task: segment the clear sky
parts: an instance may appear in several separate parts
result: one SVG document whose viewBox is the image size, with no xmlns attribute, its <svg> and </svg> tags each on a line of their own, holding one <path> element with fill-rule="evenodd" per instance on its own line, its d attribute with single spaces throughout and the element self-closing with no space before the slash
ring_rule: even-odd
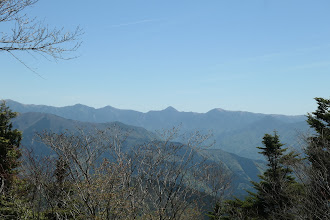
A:
<svg viewBox="0 0 330 220">
<path fill-rule="evenodd" d="M 47 23 L 51 27 L 64 27 L 69 30 L 80 24 L 85 33 L 81 38 L 83 43 L 77 54 L 79 58 L 68 61 L 49 62 L 41 57 L 34 58 L 27 54 L 15 54 L 44 77 L 39 77 L 25 67 L 7 53 L 0 53 L 0 74 L 1 78 L 0 99 L 11 99 L 27 104 L 43 104 L 57 106 L 73 105 L 79 103 L 99 108 L 108 105 L 118 108 L 142 111 L 157 110 L 172 106 L 180 111 L 206 112 L 214 108 L 278 114 L 305 114 L 316 109 L 314 97 L 330 98 L 330 0 L 324 0 L 157 0 L 99 0 L 95 1 L 73 0 L 40 0 L 28 13 Z M 7 26 L 0 24 L 0 32 L 7 31 Z"/>
</svg>

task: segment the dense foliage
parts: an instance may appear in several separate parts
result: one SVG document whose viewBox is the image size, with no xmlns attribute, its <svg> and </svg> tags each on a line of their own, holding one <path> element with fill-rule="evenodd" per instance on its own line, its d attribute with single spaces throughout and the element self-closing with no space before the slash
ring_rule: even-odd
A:
<svg viewBox="0 0 330 220">
<path fill-rule="evenodd" d="M 18 201 L 14 199 L 15 195 L 13 195 L 13 188 L 17 188 L 18 180 L 16 177 L 17 172 L 17 168 L 20 164 L 19 159 L 21 155 L 20 146 L 22 135 L 17 129 L 13 129 L 12 126 L 11 119 L 15 118 L 17 114 L 13 112 L 6 106 L 5 102 L 0 103 L 0 219 L 9 219 L 13 218 L 18 215 L 18 211 L 16 205 Z"/>
<path fill-rule="evenodd" d="M 0 169 L 1 187 L 1 191 L 2 191 L 9 187 L 12 182 L 14 175 L 16 172 L 15 168 L 19 167 L 19 163 L 18 159 L 21 155 L 19 148 L 20 143 L 22 135 L 17 129 L 13 129 L 12 126 L 11 119 L 16 117 L 17 113 L 13 112 L 6 106 L 3 101 L 0 105 Z"/>
</svg>

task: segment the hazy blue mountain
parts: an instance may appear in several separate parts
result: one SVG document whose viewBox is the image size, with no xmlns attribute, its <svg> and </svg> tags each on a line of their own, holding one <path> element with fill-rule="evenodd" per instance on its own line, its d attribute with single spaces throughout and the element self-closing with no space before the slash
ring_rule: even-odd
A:
<svg viewBox="0 0 330 220">
<path fill-rule="evenodd" d="M 266 114 L 236 111 L 228 111 L 221 109 L 214 109 L 206 113 L 180 112 L 172 107 L 159 111 L 150 111 L 146 113 L 130 110 L 123 110 L 114 108 L 109 106 L 97 109 L 79 104 L 73 106 L 61 107 L 56 107 L 40 105 L 25 105 L 11 100 L 7 100 L 7 104 L 15 111 L 23 113 L 28 112 L 37 112 L 48 113 L 60 116 L 64 118 L 87 122 L 101 123 L 118 121 L 126 124 L 145 128 L 150 131 L 169 128 L 180 125 L 182 131 L 187 131 L 198 130 L 203 132 L 212 131 L 216 142 L 215 149 L 223 149 L 241 156 L 256 159 L 263 158 L 257 152 L 256 146 L 260 146 L 264 134 L 272 132 L 276 129 L 281 138 L 282 142 L 287 143 L 287 146 L 296 146 L 299 141 L 298 135 L 307 131 L 308 129 L 305 116 L 268 115 Z"/>
<path fill-rule="evenodd" d="M 244 193 L 246 189 L 252 190 L 250 181 L 254 181 L 258 182 L 259 178 L 256 174 L 262 173 L 266 166 L 264 161 L 258 160 L 254 160 L 238 156 L 232 153 L 229 153 L 220 149 L 210 149 L 202 153 L 206 156 L 211 160 L 216 162 L 225 164 L 225 166 L 235 174 L 233 181 L 235 185 L 235 189 L 241 193 L 245 194 Z"/>
<path fill-rule="evenodd" d="M 262 145 L 261 141 L 265 133 L 272 134 L 275 130 L 280 136 L 281 143 L 285 144 L 285 147 L 289 148 L 299 148 L 302 138 L 302 134 L 306 133 L 308 129 L 307 123 L 304 121 L 293 122 L 287 123 L 282 121 L 275 117 L 270 116 L 266 116 L 261 119 L 239 129 L 221 133 L 216 136 L 215 139 L 218 146 L 220 145 L 222 149 L 231 152 L 250 158 L 264 158 L 259 153 L 258 155 L 259 149 L 255 148 Z"/>
<path fill-rule="evenodd" d="M 154 133 L 150 132 L 143 128 L 139 127 L 126 125 L 120 122 L 98 123 L 82 122 L 74 120 L 68 119 L 63 118 L 52 114 L 33 112 L 29 112 L 18 115 L 19 116 L 12 120 L 13 124 L 13 127 L 18 129 L 23 132 L 22 145 L 30 149 L 34 149 L 36 153 L 41 154 L 49 154 L 49 149 L 45 146 L 39 143 L 36 137 L 36 132 L 41 133 L 46 130 L 56 133 L 60 133 L 69 131 L 74 132 L 81 128 L 86 130 L 91 129 L 97 129 L 102 130 L 116 126 L 120 129 L 124 135 L 129 133 L 129 135 L 125 142 L 128 145 L 134 145 L 141 144 L 148 141 L 156 139 L 157 137 Z"/>
<path fill-rule="evenodd" d="M 29 149 L 33 149 L 35 153 L 41 155 L 50 154 L 51 152 L 46 146 L 40 143 L 34 138 L 36 132 L 41 132 L 45 130 L 51 131 L 57 133 L 65 132 L 67 130 L 73 131 L 79 128 L 88 128 L 105 129 L 114 125 L 115 124 L 123 131 L 131 132 L 130 134 L 125 142 L 125 148 L 131 148 L 143 143 L 156 139 L 157 139 L 157 135 L 144 129 L 139 127 L 126 125 L 120 122 L 102 123 L 81 122 L 76 120 L 66 119 L 55 115 L 44 113 L 31 112 L 21 114 L 13 120 L 14 127 L 22 131 L 23 135 L 22 145 Z M 262 162 L 242 157 L 217 149 L 207 149 L 199 154 L 209 157 L 209 160 L 221 164 L 233 174 L 233 182 L 236 193 L 244 193 L 244 189 L 251 188 L 250 180 L 257 180 L 260 169 L 259 167 L 263 167 Z"/>
</svg>

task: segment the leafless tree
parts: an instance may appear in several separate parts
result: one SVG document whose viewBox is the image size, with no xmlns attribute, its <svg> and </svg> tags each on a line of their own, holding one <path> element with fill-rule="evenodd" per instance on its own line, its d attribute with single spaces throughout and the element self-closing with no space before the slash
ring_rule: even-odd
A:
<svg viewBox="0 0 330 220">
<path fill-rule="evenodd" d="M 161 134 L 158 139 L 136 146 L 125 149 L 123 145 L 129 133 L 123 131 L 118 127 L 114 126 L 106 130 L 81 129 L 77 132 L 70 132 L 59 134 L 48 132 L 39 134 L 40 141 L 52 149 L 55 155 L 41 159 L 32 156 L 24 163 L 26 178 L 33 189 L 30 197 L 34 198 L 33 209 L 39 211 L 35 213 L 45 213 L 57 219 L 65 219 L 69 217 L 75 219 L 83 218 L 92 219 L 196 219 L 202 216 L 201 207 L 204 198 L 221 194 L 228 186 L 228 182 L 223 180 L 229 176 L 223 171 L 219 170 L 223 168 L 212 163 L 208 163 L 207 158 L 203 158 L 198 153 L 206 146 L 205 142 L 209 136 L 195 133 L 183 144 L 172 141 L 177 139 L 180 132 L 176 129 L 169 130 Z"/>
<path fill-rule="evenodd" d="M 209 135 L 203 135 L 198 132 L 191 134 L 183 143 L 173 142 L 179 139 L 180 133 L 176 127 L 165 131 L 159 134 L 160 139 L 147 143 L 136 150 L 135 155 L 139 162 L 137 166 L 138 173 L 137 178 L 142 192 L 145 192 L 143 207 L 146 207 L 143 211 L 147 219 L 196 219 L 201 218 L 201 214 L 200 209 L 203 202 L 203 198 L 209 195 L 214 196 L 220 192 L 225 190 L 228 186 L 223 180 L 229 178 L 222 167 L 208 162 L 200 153 L 207 145 Z M 220 172 L 216 172 L 212 175 L 209 173 L 216 170 Z M 219 185 L 212 184 L 219 180 Z"/>
<path fill-rule="evenodd" d="M 317 139 L 311 138 L 313 134 L 301 134 L 301 146 L 302 150 L 301 155 L 303 155 L 299 163 L 294 164 L 294 168 L 295 174 L 303 185 L 304 190 L 304 194 L 297 206 L 299 210 L 299 216 L 297 216 L 297 219 L 316 219 L 321 220 L 326 219 L 330 219 L 330 185 L 329 178 L 330 180 L 329 163 L 330 154 L 329 149 L 330 144 L 328 139 L 322 137 Z M 309 151 L 307 155 L 315 155 L 312 157 L 306 157 L 307 150 Z M 320 147 L 308 147 L 310 146 L 322 146 Z"/>
<path fill-rule="evenodd" d="M 32 55 L 32 53 L 38 54 L 45 57 L 46 59 L 51 58 L 56 59 L 69 59 L 75 57 L 67 53 L 75 51 L 82 43 L 78 40 L 82 33 L 82 29 L 78 26 L 73 32 L 65 32 L 63 28 L 58 29 L 56 28 L 50 28 L 41 22 L 37 22 L 35 18 L 31 18 L 24 12 L 27 8 L 36 4 L 39 0 L 0 0 L 0 25 L 4 26 L 5 22 L 11 28 L 7 32 L 3 31 L 0 32 L 0 51 L 7 52 L 24 65 L 33 71 L 28 65 L 17 56 L 17 52 L 26 52 Z"/>
</svg>

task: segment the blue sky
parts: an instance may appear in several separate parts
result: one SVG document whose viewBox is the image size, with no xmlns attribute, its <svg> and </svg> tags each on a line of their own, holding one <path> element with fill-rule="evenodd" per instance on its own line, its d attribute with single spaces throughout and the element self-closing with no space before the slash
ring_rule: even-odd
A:
<svg viewBox="0 0 330 220">
<path fill-rule="evenodd" d="M 140 111 L 157 110 L 172 106 L 181 111 L 206 112 L 214 108 L 278 114 L 305 114 L 312 111 L 316 108 L 314 97 L 330 97 L 330 0 L 210 0 L 206 1 L 188 0 L 100 0 L 96 1 L 58 0 L 56 1 L 41 1 L 28 11 L 30 16 L 34 16 L 53 27 L 64 27 L 69 30 L 80 24 L 85 33 L 81 38 L 83 43 L 77 54 L 79 58 L 68 61 L 51 62 L 41 57 L 33 58 L 29 54 L 15 53 L 25 63 L 36 70 L 43 78 L 39 77 L 22 65 L 7 53 L 0 53 L 1 75 L 0 99 L 11 99 L 27 104 L 42 104 L 58 106 L 72 105 L 78 103 L 96 107 L 111 106 L 124 109 L 132 109 Z M 0 31 L 7 31 L 7 26 L 3 25 Z"/>
</svg>

